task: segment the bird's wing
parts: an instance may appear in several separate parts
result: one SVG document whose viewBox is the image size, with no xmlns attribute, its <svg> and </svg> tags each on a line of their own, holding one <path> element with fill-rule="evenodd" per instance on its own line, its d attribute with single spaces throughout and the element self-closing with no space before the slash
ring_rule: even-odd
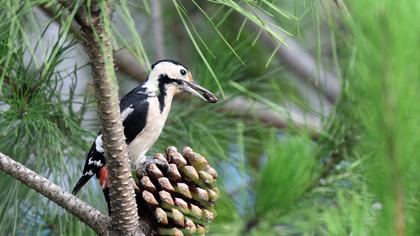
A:
<svg viewBox="0 0 420 236">
<path fill-rule="evenodd" d="M 138 87 L 130 92 L 121 99 L 120 104 L 121 119 L 123 123 L 126 142 L 128 144 L 143 130 L 146 124 L 148 108 L 147 95 L 142 87 Z M 100 169 L 105 165 L 104 150 L 102 144 L 102 135 L 100 132 L 97 136 L 88 153 L 83 170 L 83 174 L 75 186 L 72 192 L 76 194 L 93 175 L 97 174 Z"/>
<path fill-rule="evenodd" d="M 146 125 L 148 112 L 149 103 L 147 102 L 143 102 L 135 105 L 131 108 L 133 109 L 127 117 L 123 120 L 124 132 L 126 139 L 126 143 L 129 144 L 133 141 L 136 136 L 141 133 Z"/>
<path fill-rule="evenodd" d="M 126 139 L 126 143 L 129 144 L 144 128 L 146 124 L 149 104 L 148 100 L 148 96 L 146 92 L 146 89 L 142 87 L 138 87 L 130 92 L 120 100 L 121 119 L 123 123 L 124 128 L 124 132 Z"/>
</svg>

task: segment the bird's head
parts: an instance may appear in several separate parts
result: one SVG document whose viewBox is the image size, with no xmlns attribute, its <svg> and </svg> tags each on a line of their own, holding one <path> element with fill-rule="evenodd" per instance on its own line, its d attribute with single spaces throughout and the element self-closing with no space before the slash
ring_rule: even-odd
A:
<svg viewBox="0 0 420 236">
<path fill-rule="evenodd" d="M 178 62 L 174 60 L 168 59 L 158 61 L 151 66 L 151 71 L 148 77 L 148 79 L 153 85 L 157 91 L 164 92 L 168 91 L 174 94 L 174 95 L 182 92 L 186 92 L 191 95 L 195 96 L 201 99 L 210 103 L 217 103 L 217 97 L 212 93 L 198 84 L 194 81 L 191 73 L 185 66 Z"/>
</svg>

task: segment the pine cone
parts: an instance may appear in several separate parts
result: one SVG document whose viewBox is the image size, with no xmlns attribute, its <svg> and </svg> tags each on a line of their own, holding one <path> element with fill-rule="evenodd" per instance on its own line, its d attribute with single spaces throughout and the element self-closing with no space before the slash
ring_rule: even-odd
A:
<svg viewBox="0 0 420 236">
<path fill-rule="evenodd" d="M 217 178 L 217 172 L 210 166 L 205 158 L 188 147 L 184 148 L 182 154 L 178 152 L 176 148 L 172 146 L 167 148 L 166 155 L 158 153 L 153 157 L 165 165 L 152 163 L 147 165 L 147 173 L 142 175 L 142 171 L 137 171 L 137 179 L 136 183 L 138 187 L 137 199 L 140 217 L 145 216 L 149 217 L 153 215 L 152 222 L 160 235 L 178 235 L 205 234 L 208 230 L 206 224 L 214 220 L 216 213 L 214 209 L 214 205 L 218 198 L 218 190 L 214 185 Z"/>
</svg>

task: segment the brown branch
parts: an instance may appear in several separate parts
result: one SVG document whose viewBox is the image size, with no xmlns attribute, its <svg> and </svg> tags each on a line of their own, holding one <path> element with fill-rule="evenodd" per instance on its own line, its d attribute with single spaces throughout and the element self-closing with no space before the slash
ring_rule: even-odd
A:
<svg viewBox="0 0 420 236">
<path fill-rule="evenodd" d="M 112 34 L 110 31 L 110 23 L 112 3 L 106 0 L 106 7 L 101 7 L 100 4 L 90 7 L 91 11 L 88 16 L 83 16 L 88 19 L 89 25 L 82 25 L 82 30 L 85 37 L 84 43 L 92 64 L 91 69 L 94 85 L 99 117 L 101 121 L 101 129 L 107 166 L 109 171 L 110 207 L 112 221 L 111 222 L 111 228 L 112 234 L 127 235 L 141 234 L 133 184 L 134 182 L 132 178 L 130 164 L 127 153 L 127 148 L 120 115 L 118 93 L 118 87 L 115 81 L 113 62 Z"/>
<path fill-rule="evenodd" d="M 290 122 L 295 127 L 309 130 L 313 137 L 317 137 L 321 129 L 321 122 L 319 117 L 311 116 L 296 108 L 287 108 L 284 113 L 277 112 L 273 111 L 270 107 L 257 101 L 253 101 L 244 97 L 237 97 L 232 99 L 225 103 L 222 109 L 224 111 L 233 113 L 246 118 L 252 118 L 257 119 L 262 122 L 276 127 L 282 129 L 290 126 Z"/>
<path fill-rule="evenodd" d="M 76 197 L 70 193 L 64 190 L 44 177 L 31 170 L 2 153 L 0 153 L 0 169 L 12 177 L 16 179 L 65 209 L 88 225 L 99 234 L 103 234 L 107 231 L 110 220 L 111 221 L 110 217 L 106 216 L 85 202 Z"/>
</svg>

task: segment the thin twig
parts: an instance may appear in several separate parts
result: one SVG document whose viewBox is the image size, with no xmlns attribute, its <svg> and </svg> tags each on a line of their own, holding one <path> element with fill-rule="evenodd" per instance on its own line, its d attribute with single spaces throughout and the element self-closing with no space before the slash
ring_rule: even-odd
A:
<svg viewBox="0 0 420 236">
<path fill-rule="evenodd" d="M 0 152 L 0 169 L 9 175 L 36 191 L 65 209 L 88 225 L 99 234 L 102 234 L 106 232 L 111 218 L 106 216 L 85 202 L 76 197 L 70 193 L 64 190 L 44 177 L 31 170 L 4 154 Z"/>
</svg>

